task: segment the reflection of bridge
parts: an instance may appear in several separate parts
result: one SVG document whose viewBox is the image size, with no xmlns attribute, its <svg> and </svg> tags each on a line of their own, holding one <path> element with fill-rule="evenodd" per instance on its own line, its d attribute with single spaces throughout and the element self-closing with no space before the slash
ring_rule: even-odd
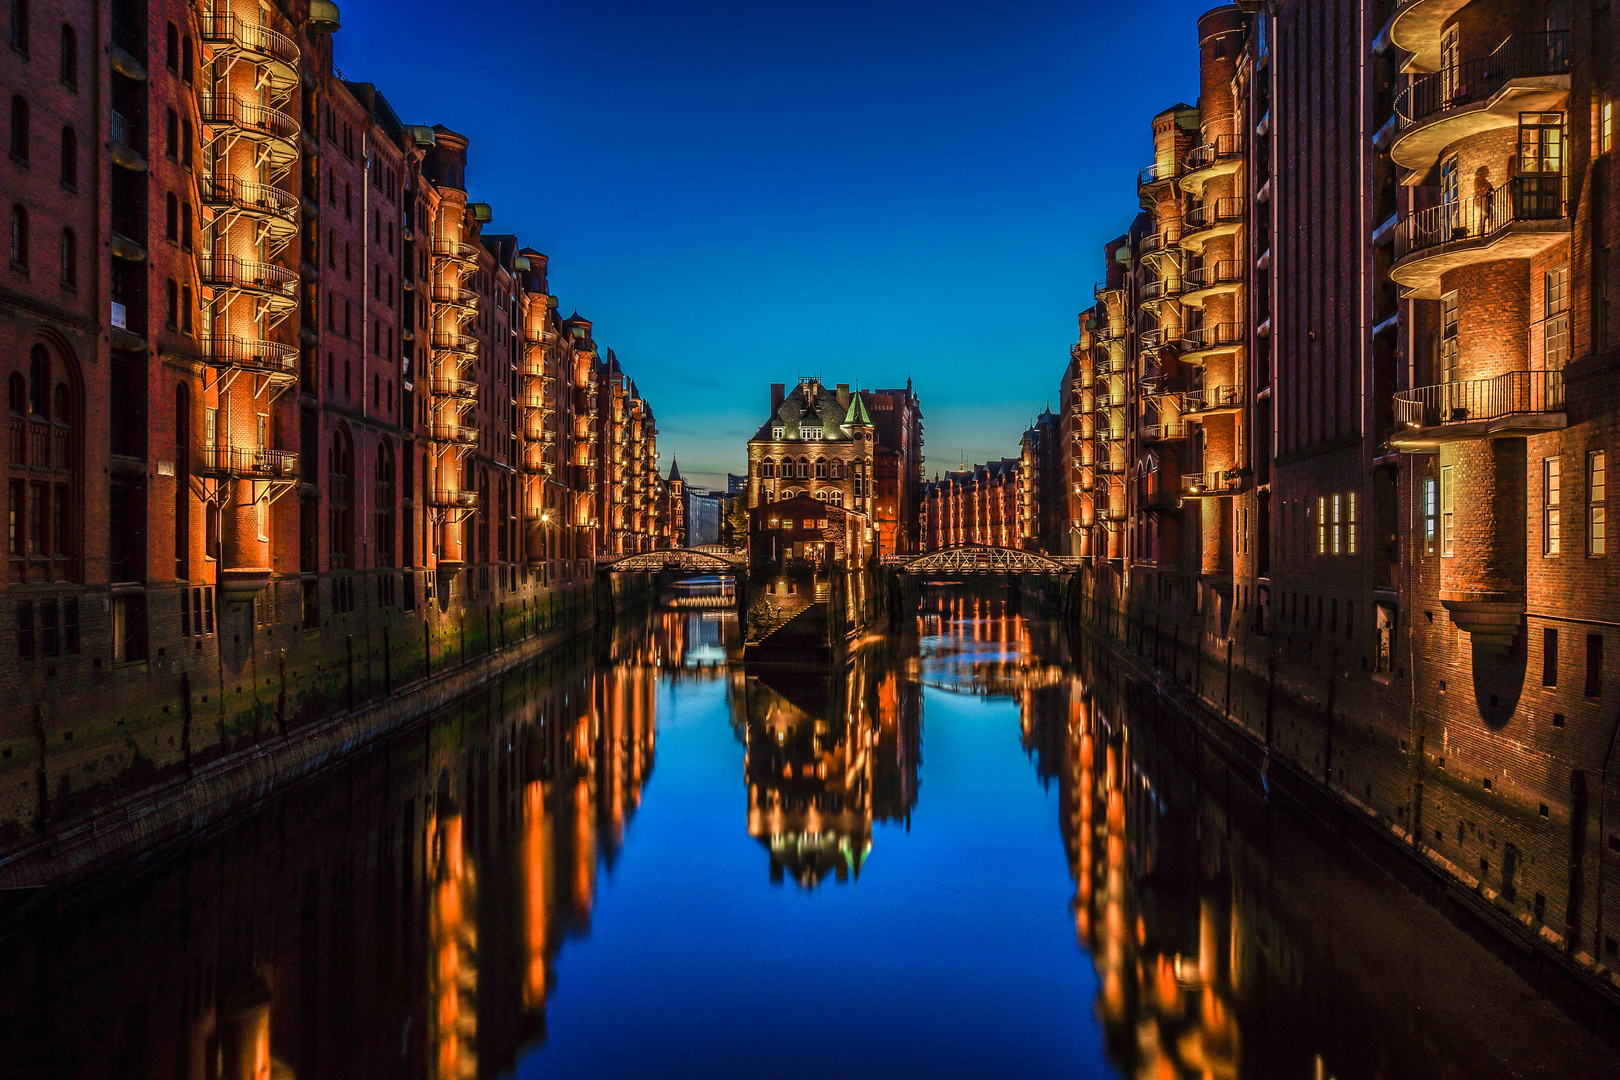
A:
<svg viewBox="0 0 1620 1080">
<path fill-rule="evenodd" d="M 667 549 L 599 560 L 597 570 L 604 573 L 653 573 L 665 571 L 675 571 L 689 573 L 736 573 L 746 567 L 746 554 L 734 552 L 724 545 L 717 544 L 675 549 Z"/>
<path fill-rule="evenodd" d="M 981 545 L 964 545 L 910 556 L 889 556 L 884 559 L 885 564 L 902 573 L 917 574 L 970 575 L 1067 574 L 1076 571 L 1082 562 L 1076 558 L 1055 558 L 1028 551 Z"/>
</svg>

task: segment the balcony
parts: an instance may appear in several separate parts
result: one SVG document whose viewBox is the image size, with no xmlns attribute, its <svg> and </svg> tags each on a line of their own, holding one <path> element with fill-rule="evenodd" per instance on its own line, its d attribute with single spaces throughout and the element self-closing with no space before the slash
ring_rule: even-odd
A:
<svg viewBox="0 0 1620 1080">
<path fill-rule="evenodd" d="M 1236 197 L 1222 197 L 1191 209 L 1184 217 L 1183 247 L 1197 254 L 1209 242 L 1236 234 L 1241 227 L 1245 212 L 1244 199 Z"/>
<path fill-rule="evenodd" d="M 476 427 L 462 424 L 435 423 L 430 426 L 430 439 L 437 443 L 461 447 L 472 447 L 478 444 L 478 431 Z"/>
<path fill-rule="evenodd" d="M 1173 157 L 1158 161 L 1139 172 L 1138 181 L 1139 190 L 1146 192 L 1154 191 L 1175 181 L 1181 174 L 1180 162 Z"/>
<path fill-rule="evenodd" d="M 249 139 L 262 147 L 273 168 L 283 172 L 295 164 L 298 156 L 299 123 L 290 115 L 272 107 L 250 102 L 233 95 L 199 94 L 198 100 L 201 123 L 229 137 L 239 137 Z"/>
<path fill-rule="evenodd" d="M 429 393 L 434 397 L 451 400 L 469 406 L 477 401 L 478 394 L 478 383 L 470 380 L 447 378 L 434 378 L 429 380 Z"/>
<path fill-rule="evenodd" d="M 438 238 L 433 241 L 432 254 L 436 261 L 449 263 L 460 269 L 469 271 L 475 269 L 477 264 L 477 246 L 450 238 Z"/>
<path fill-rule="evenodd" d="M 1528 175 L 1513 178 L 1507 186 L 1490 193 L 1426 209 L 1404 217 L 1396 228 L 1396 260 L 1389 271 L 1392 279 L 1404 288 L 1406 297 L 1439 299 L 1443 274 L 1461 267 L 1502 260 L 1529 259 L 1571 235 L 1565 195 L 1565 178 L 1558 174 Z"/>
<path fill-rule="evenodd" d="M 199 196 L 202 203 L 215 209 L 217 215 L 244 216 L 255 222 L 263 236 L 285 243 L 298 233 L 300 218 L 300 209 L 297 197 L 283 190 L 270 185 L 252 181 L 245 181 L 233 176 L 206 174 L 198 179 Z"/>
<path fill-rule="evenodd" d="M 1142 349 L 1158 349 L 1179 344 L 1183 335 L 1182 327 L 1177 326 L 1165 326 L 1148 329 L 1143 331 L 1138 335 Z"/>
<path fill-rule="evenodd" d="M 471 335 L 441 331 L 432 333 L 430 340 L 431 347 L 434 352 L 452 354 L 468 360 L 476 357 L 479 347 L 478 339 Z"/>
<path fill-rule="evenodd" d="M 1198 146 L 1188 152 L 1184 162 L 1184 172 L 1179 182 L 1182 190 L 1200 200 L 1206 184 L 1213 180 L 1233 175 L 1242 167 L 1245 151 L 1245 140 L 1242 133 L 1217 135 L 1213 141 Z"/>
<path fill-rule="evenodd" d="M 1201 473 L 1185 474 L 1181 476 L 1182 490 L 1179 496 L 1184 499 L 1225 497 L 1236 494 L 1239 486 L 1239 477 L 1236 470 L 1216 470 Z"/>
<path fill-rule="evenodd" d="M 267 315 L 286 315 L 297 308 L 299 275 L 294 271 L 278 265 L 247 260 L 234 256 L 204 255 L 196 257 L 200 284 L 221 293 L 241 294 L 251 297 L 258 307 L 256 321 Z"/>
<path fill-rule="evenodd" d="M 1246 341 L 1245 324 L 1241 322 L 1221 322 L 1184 331 L 1180 358 L 1183 362 L 1197 364 L 1218 353 L 1229 352 L 1242 347 Z"/>
<path fill-rule="evenodd" d="M 431 292 L 432 302 L 437 305 L 443 305 L 454 309 L 460 318 L 471 318 L 476 314 L 479 303 L 478 295 L 472 290 L 458 286 L 436 285 Z"/>
<path fill-rule="evenodd" d="M 1106 348 L 1113 343 L 1122 342 L 1126 336 L 1128 327 L 1125 318 L 1105 320 L 1095 333 L 1096 345 Z"/>
<path fill-rule="evenodd" d="M 435 489 L 427 492 L 427 500 L 430 506 L 441 508 L 472 511 L 477 510 L 479 503 L 478 492 L 470 490 L 445 490 Z"/>
<path fill-rule="evenodd" d="M 1237 386 L 1228 385 L 1183 392 L 1175 395 L 1178 399 L 1184 417 L 1217 415 L 1235 413 L 1241 409 L 1241 401 Z"/>
<path fill-rule="evenodd" d="M 1109 286 L 1104 282 L 1094 283 L 1094 299 L 1099 303 L 1106 305 L 1112 302 L 1119 302 L 1123 301 L 1126 289 L 1122 286 Z"/>
<path fill-rule="evenodd" d="M 1159 232 L 1144 235 L 1138 244 L 1138 255 L 1143 258 L 1175 253 L 1179 249 L 1181 230 L 1167 228 Z"/>
<path fill-rule="evenodd" d="M 1243 284 L 1245 275 L 1243 262 L 1235 259 L 1221 259 L 1207 265 L 1188 270 L 1183 277 L 1183 289 L 1181 300 L 1185 305 L 1201 309 L 1208 298 L 1235 293 Z"/>
<path fill-rule="evenodd" d="M 1517 127 L 1521 112 L 1563 111 L 1570 87 L 1570 58 L 1568 30 L 1513 35 L 1490 55 L 1417 78 L 1395 102 L 1400 129 L 1390 149 L 1390 157 L 1401 167 L 1423 173 L 1432 168 L 1445 148 L 1462 139 L 1488 131 Z"/>
<path fill-rule="evenodd" d="M 557 333 L 548 326 L 525 326 L 522 330 L 523 343 L 528 346 L 544 347 L 554 345 L 557 340 Z"/>
<path fill-rule="evenodd" d="M 1161 301 L 1174 298 L 1181 294 L 1184 282 L 1178 277 L 1162 277 L 1145 283 L 1140 290 L 1140 301 L 1143 307 L 1154 307 Z"/>
<path fill-rule="evenodd" d="M 527 453 L 520 459 L 519 466 L 520 471 L 529 475 L 550 475 L 554 470 L 553 464 L 543 459 L 544 449 L 538 449 Z"/>
<path fill-rule="evenodd" d="M 1193 425 L 1185 419 L 1162 419 L 1157 421 L 1143 423 L 1140 430 L 1142 441 L 1149 442 L 1170 441 L 1191 438 Z"/>
<path fill-rule="evenodd" d="M 539 411 L 543 414 L 554 410 L 554 403 L 544 391 L 531 388 L 526 388 L 520 395 L 521 404 L 524 409 Z"/>
<path fill-rule="evenodd" d="M 257 22 L 246 20 L 229 13 L 199 15 L 200 35 L 203 43 L 212 46 L 216 53 L 250 62 L 258 66 L 264 73 L 264 80 L 274 95 L 285 96 L 298 84 L 299 51 L 292 39 Z"/>
<path fill-rule="evenodd" d="M 276 381 L 297 382 L 298 350 L 296 346 L 270 341 L 244 338 L 228 335 L 215 335 L 201 338 L 199 342 L 204 361 L 211 367 L 244 371 Z"/>
<path fill-rule="evenodd" d="M 198 472 L 203 475 L 223 478 L 274 481 L 296 481 L 298 477 L 298 454 L 292 451 L 210 444 L 202 446 L 198 452 Z"/>
<path fill-rule="evenodd" d="M 111 112 L 110 117 L 110 135 L 112 143 L 112 160 L 120 167 L 131 172 L 145 172 L 148 166 L 146 161 L 144 132 L 139 125 L 117 112 Z"/>
<path fill-rule="evenodd" d="M 1419 72 L 1437 71 L 1441 64 L 1441 39 L 1445 22 L 1471 0 L 1400 0 L 1389 29 L 1389 38 L 1394 45 L 1412 55 L 1405 65 L 1405 70 Z"/>
<path fill-rule="evenodd" d="M 1391 447 L 1408 452 L 1432 452 L 1441 443 L 1464 438 L 1521 436 L 1566 428 L 1562 370 L 1509 372 L 1492 378 L 1446 383 L 1402 391 L 1394 396 L 1395 421 L 1407 428 L 1390 439 Z"/>
</svg>

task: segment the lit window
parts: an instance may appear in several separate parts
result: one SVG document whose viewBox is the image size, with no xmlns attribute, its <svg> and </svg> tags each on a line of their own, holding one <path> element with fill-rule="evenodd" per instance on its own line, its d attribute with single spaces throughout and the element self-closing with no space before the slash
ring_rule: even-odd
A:
<svg viewBox="0 0 1620 1080">
<path fill-rule="evenodd" d="M 1317 520 L 1316 543 L 1316 554 L 1325 554 L 1327 550 L 1327 505 L 1325 496 L 1319 496 L 1317 500 L 1316 514 Z"/>
<path fill-rule="evenodd" d="M 1439 364 L 1439 383 L 1454 383 L 1458 377 L 1459 341 L 1459 312 L 1458 293 L 1452 292 L 1442 296 L 1441 345 Z"/>
<path fill-rule="evenodd" d="M 1343 549 L 1342 535 L 1343 531 L 1343 519 L 1342 515 L 1343 503 L 1343 496 L 1337 493 L 1332 496 L 1332 553 L 1336 555 L 1342 553 Z"/>
<path fill-rule="evenodd" d="M 1593 450 L 1588 456 L 1588 555 L 1601 556 L 1606 554 L 1606 452 Z"/>
<path fill-rule="evenodd" d="M 1440 537 L 1442 557 L 1453 557 L 1455 553 L 1454 518 L 1454 466 L 1443 466 L 1440 471 Z"/>
<path fill-rule="evenodd" d="M 1436 548 L 1438 521 L 1438 491 L 1436 478 L 1429 477 L 1423 480 L 1424 551 L 1430 555 L 1435 553 Z"/>
<path fill-rule="evenodd" d="M 1570 348 L 1569 335 L 1569 301 L 1568 268 L 1567 263 L 1548 271 L 1544 279 L 1545 313 L 1543 329 L 1545 368 L 1550 371 L 1561 370 L 1568 361 Z"/>
<path fill-rule="evenodd" d="M 1614 104 L 1612 98 L 1606 94 L 1598 107 L 1598 130 L 1597 147 L 1600 154 L 1609 152 L 1612 147 L 1614 124 Z"/>
<path fill-rule="evenodd" d="M 1346 550 L 1348 554 L 1355 555 L 1358 549 L 1357 532 L 1358 517 L 1356 492 L 1352 491 L 1347 494 Z"/>
<path fill-rule="evenodd" d="M 1545 557 L 1560 555 L 1561 479 L 1560 459 L 1555 457 L 1543 459 L 1543 548 Z"/>
<path fill-rule="evenodd" d="M 777 425 L 772 428 L 772 439 L 779 441 L 784 438 L 784 427 L 781 425 Z"/>
</svg>

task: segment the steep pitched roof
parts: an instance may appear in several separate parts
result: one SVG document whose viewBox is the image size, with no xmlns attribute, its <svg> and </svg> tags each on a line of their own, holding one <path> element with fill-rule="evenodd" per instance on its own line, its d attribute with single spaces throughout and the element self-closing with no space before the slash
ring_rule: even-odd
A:
<svg viewBox="0 0 1620 1080">
<path fill-rule="evenodd" d="M 858 391 L 852 394 L 849 407 L 844 420 L 845 425 L 849 425 L 857 423 L 868 426 L 872 426 L 872 422 L 864 404 L 864 395 Z"/>
</svg>

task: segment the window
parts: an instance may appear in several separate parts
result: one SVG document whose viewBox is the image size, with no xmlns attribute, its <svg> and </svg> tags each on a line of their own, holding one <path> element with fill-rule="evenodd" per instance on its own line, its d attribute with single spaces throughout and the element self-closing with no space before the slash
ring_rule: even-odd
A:
<svg viewBox="0 0 1620 1080">
<path fill-rule="evenodd" d="M 1601 634 L 1587 634 L 1586 641 L 1585 686 L 1584 691 L 1586 697 L 1601 697 L 1602 681 L 1602 666 L 1603 638 Z"/>
<path fill-rule="evenodd" d="M 28 162 L 30 150 L 30 112 L 28 103 L 20 94 L 12 98 L 10 140 L 11 152 L 14 158 L 23 163 Z"/>
<path fill-rule="evenodd" d="M 11 17 L 9 29 L 9 42 L 13 48 L 25 54 L 28 50 L 29 15 L 28 0 L 11 0 Z"/>
<path fill-rule="evenodd" d="M 76 33 L 71 25 L 65 24 L 61 28 L 60 45 L 60 68 L 59 75 L 62 82 L 68 86 L 77 89 L 77 48 Z"/>
<path fill-rule="evenodd" d="M 1441 334 L 1438 381 L 1442 383 L 1457 382 L 1459 354 L 1459 309 L 1458 294 L 1452 291 L 1441 298 Z"/>
<path fill-rule="evenodd" d="M 179 154 L 179 117 L 177 111 L 171 108 L 166 110 L 165 125 L 165 153 L 172 160 L 178 160 Z"/>
<path fill-rule="evenodd" d="M 1546 369 L 1550 371 L 1561 370 L 1568 361 L 1570 352 L 1568 267 L 1567 263 L 1546 272 L 1544 284 L 1545 308 L 1543 327 L 1544 360 Z"/>
<path fill-rule="evenodd" d="M 14 269 L 26 271 L 28 264 L 28 252 L 29 234 L 28 215 L 26 209 L 19 204 L 13 204 L 10 221 L 11 263 Z"/>
<path fill-rule="evenodd" d="M 1317 521 L 1316 542 L 1315 553 L 1319 555 L 1326 553 L 1328 544 L 1327 537 L 1327 501 L 1325 496 L 1318 496 L 1316 510 Z"/>
<path fill-rule="evenodd" d="M 192 315 L 193 303 L 193 294 L 190 284 L 181 286 L 180 309 L 180 328 L 182 332 L 189 334 L 193 331 Z"/>
<path fill-rule="evenodd" d="M 171 242 L 177 243 L 179 239 L 179 203 L 173 192 L 165 194 L 165 237 Z"/>
<path fill-rule="evenodd" d="M 60 162 L 60 181 L 65 187 L 77 189 L 77 140 L 75 130 L 70 126 L 64 126 L 61 133 Z"/>
<path fill-rule="evenodd" d="M 1442 557 L 1454 557 L 1455 551 L 1454 509 L 1455 505 L 1454 478 L 1454 466 L 1443 466 L 1440 471 L 1440 541 Z"/>
<path fill-rule="evenodd" d="M 1611 96 L 1605 92 L 1597 108 L 1597 128 L 1596 149 L 1598 154 L 1607 154 L 1612 148 L 1614 125 L 1614 104 Z"/>
<path fill-rule="evenodd" d="M 189 84 L 192 80 L 192 74 L 194 59 L 194 49 L 192 40 L 188 35 L 182 37 L 181 50 L 181 63 L 180 74 L 182 79 Z"/>
<path fill-rule="evenodd" d="M 1335 493 L 1331 498 L 1332 525 L 1331 536 L 1332 554 L 1341 554 L 1343 550 L 1343 520 L 1342 516 L 1343 496 Z"/>
<path fill-rule="evenodd" d="M 772 429 L 772 439 L 778 441 L 782 440 L 784 437 L 784 425 L 775 425 Z"/>
<path fill-rule="evenodd" d="M 1346 534 L 1346 550 L 1348 554 L 1355 555 L 1358 550 L 1358 523 L 1357 492 L 1351 491 L 1346 495 L 1347 505 Z"/>
<path fill-rule="evenodd" d="M 824 459 L 818 459 L 815 463 L 815 476 L 819 479 L 826 479 L 828 474 L 827 463 Z"/>
<path fill-rule="evenodd" d="M 1558 634 L 1556 628 L 1544 628 L 1543 635 L 1543 669 L 1541 682 L 1544 687 L 1556 687 L 1557 683 L 1558 653 Z"/>
<path fill-rule="evenodd" d="M 1422 498 L 1424 527 L 1424 554 L 1432 555 L 1436 552 L 1438 520 L 1438 497 L 1437 482 L 1434 477 L 1423 478 L 1422 487 Z"/>
<path fill-rule="evenodd" d="M 76 239 L 74 231 L 70 228 L 64 228 L 61 233 L 60 250 L 60 260 L 61 284 L 70 287 L 76 286 L 77 280 L 77 264 Z"/>
<path fill-rule="evenodd" d="M 177 329 L 179 321 L 179 300 L 178 283 L 171 278 L 166 280 L 165 287 L 165 325 L 170 329 Z"/>
<path fill-rule="evenodd" d="M 1594 451 L 1588 454 L 1587 478 L 1588 482 L 1588 535 L 1587 552 L 1589 556 L 1602 556 L 1606 554 L 1606 451 Z"/>
<path fill-rule="evenodd" d="M 193 236 L 193 224 L 192 211 L 188 202 L 182 202 L 180 209 L 180 242 L 183 249 L 188 251 L 192 248 Z"/>
<path fill-rule="evenodd" d="M 188 117 L 183 117 L 181 123 L 181 137 L 180 156 L 181 164 L 188 169 L 193 165 L 192 149 L 194 141 L 192 122 Z"/>
<path fill-rule="evenodd" d="M 1559 457 L 1543 459 L 1543 556 L 1555 556 L 1560 553 L 1561 477 L 1561 465 Z"/>
<path fill-rule="evenodd" d="M 179 30 L 173 22 L 169 22 L 166 27 L 165 41 L 166 45 L 165 55 L 167 68 L 178 75 L 179 69 Z"/>
</svg>

